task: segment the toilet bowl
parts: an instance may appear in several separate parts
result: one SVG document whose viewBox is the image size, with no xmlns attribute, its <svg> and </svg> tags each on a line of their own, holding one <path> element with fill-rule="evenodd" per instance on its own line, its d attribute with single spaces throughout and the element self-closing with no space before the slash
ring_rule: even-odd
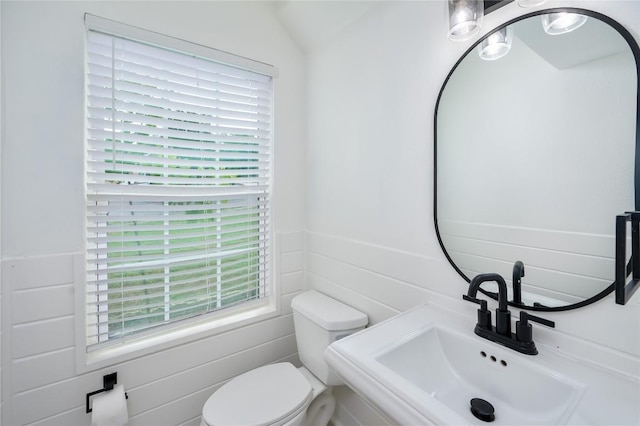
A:
<svg viewBox="0 0 640 426">
<path fill-rule="evenodd" d="M 368 319 L 366 315 L 327 296 L 315 291 L 309 291 L 296 296 L 292 301 L 292 305 L 298 352 L 303 367 L 297 368 L 292 363 L 284 362 L 263 366 L 237 376 L 222 386 L 208 399 L 203 408 L 201 426 L 290 426 L 301 425 L 326 426 L 333 414 L 335 403 L 331 390 L 331 386 L 344 384 L 329 368 L 324 359 L 324 351 L 332 342 L 362 329 L 366 326 Z"/>
</svg>

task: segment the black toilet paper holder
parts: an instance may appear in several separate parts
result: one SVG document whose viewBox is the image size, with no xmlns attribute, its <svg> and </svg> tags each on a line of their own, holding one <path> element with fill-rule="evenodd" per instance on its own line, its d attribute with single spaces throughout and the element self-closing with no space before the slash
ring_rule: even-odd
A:
<svg viewBox="0 0 640 426">
<path fill-rule="evenodd" d="M 97 394 L 104 392 L 109 391 L 113 389 L 115 384 L 117 384 L 117 372 L 112 373 L 103 376 L 103 388 L 86 394 L 86 413 L 91 413 L 92 409 L 90 406 L 90 397 Z M 128 399 L 127 393 L 125 391 L 125 398 Z"/>
</svg>

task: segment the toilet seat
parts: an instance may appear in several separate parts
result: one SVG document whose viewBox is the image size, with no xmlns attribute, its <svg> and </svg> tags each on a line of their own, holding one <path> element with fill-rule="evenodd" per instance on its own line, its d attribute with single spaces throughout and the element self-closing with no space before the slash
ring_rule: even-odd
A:
<svg viewBox="0 0 640 426">
<path fill-rule="evenodd" d="M 210 426 L 224 425 L 229 426 L 233 425 L 254 426 L 279 425 L 306 409 L 313 397 L 311 385 L 299 370 L 290 363 L 278 363 L 258 368 L 237 376 L 218 389 L 207 401 L 203 409 L 203 422 Z"/>
</svg>

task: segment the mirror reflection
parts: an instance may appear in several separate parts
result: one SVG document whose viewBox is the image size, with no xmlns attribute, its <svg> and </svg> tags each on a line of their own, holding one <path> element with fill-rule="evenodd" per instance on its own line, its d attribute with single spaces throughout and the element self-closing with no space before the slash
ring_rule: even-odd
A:
<svg viewBox="0 0 640 426">
<path fill-rule="evenodd" d="M 616 215 L 636 208 L 634 198 L 634 173 L 637 129 L 638 73 L 633 53 L 626 40 L 612 26 L 592 16 L 570 32 L 546 33 L 549 14 L 543 27 L 541 16 L 532 16 L 509 25 L 512 38 L 506 54 L 488 61 L 481 58 L 482 45 L 468 52 L 451 74 L 443 89 L 436 113 L 436 222 L 441 243 L 452 263 L 467 280 L 480 273 L 497 272 L 510 282 L 515 261 L 523 261 L 525 273 L 521 280 L 523 302 L 531 306 L 560 307 L 582 302 L 610 286 L 614 279 L 614 232 Z"/>
</svg>

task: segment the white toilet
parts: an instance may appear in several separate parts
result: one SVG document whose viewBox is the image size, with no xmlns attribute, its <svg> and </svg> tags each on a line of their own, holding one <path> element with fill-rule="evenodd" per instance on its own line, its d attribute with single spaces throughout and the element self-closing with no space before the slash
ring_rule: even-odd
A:
<svg viewBox="0 0 640 426">
<path fill-rule="evenodd" d="M 263 366 L 237 376 L 218 389 L 206 402 L 203 409 L 201 426 L 287 426 L 304 425 L 325 426 L 332 417 L 335 405 L 330 386 L 344 384 L 329 368 L 324 359 L 324 351 L 332 342 L 362 329 L 366 326 L 368 319 L 366 315 L 316 291 L 309 291 L 296 296 L 292 301 L 293 314 L 299 357 L 304 366 L 298 369 L 290 363 L 280 363 Z"/>
</svg>

